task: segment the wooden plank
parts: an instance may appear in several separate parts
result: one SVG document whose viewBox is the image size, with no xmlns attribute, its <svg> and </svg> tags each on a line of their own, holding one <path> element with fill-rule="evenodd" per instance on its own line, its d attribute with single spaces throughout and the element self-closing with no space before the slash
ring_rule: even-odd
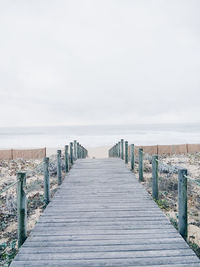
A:
<svg viewBox="0 0 200 267">
<path fill-rule="evenodd" d="M 27 254 L 23 253 L 18 253 L 17 257 L 16 255 L 16 260 L 25 260 L 34 261 L 37 257 L 37 260 L 48 260 L 46 261 L 53 260 L 80 260 L 99 259 L 128 258 L 144 258 L 149 257 L 156 258 L 159 253 L 159 257 L 171 257 L 180 256 L 184 257 L 193 256 L 192 250 L 188 249 L 167 250 L 153 251 L 119 251 L 109 252 L 111 251 L 98 252 L 76 253 L 77 252 L 72 253 L 68 253 L 64 252 L 64 253 L 57 252 L 57 248 L 55 248 L 54 251 L 50 251 L 46 253 L 40 253 L 39 251 L 35 253 L 31 253 L 31 252 Z"/>
<path fill-rule="evenodd" d="M 96 246 L 125 245 L 134 245 L 138 248 L 142 245 L 154 246 L 155 245 L 166 245 L 170 244 L 184 246 L 188 246 L 184 243 L 183 243 L 181 238 L 177 238 L 171 237 L 173 238 L 165 237 L 167 238 L 158 239 L 155 237 L 151 239 L 151 244 L 149 244 L 149 240 L 144 237 L 139 239 L 138 238 L 132 239 L 126 239 L 122 240 L 118 239 L 112 239 L 92 240 L 87 240 L 87 244 L 85 241 L 74 240 L 76 241 L 68 240 L 61 241 L 59 240 L 51 241 L 49 240 L 48 242 L 44 241 L 39 241 L 39 240 L 32 237 L 28 241 L 24 243 L 23 247 L 27 247 L 44 246 L 72 246 L 70 247 L 77 246 Z"/>
<path fill-rule="evenodd" d="M 188 267 L 188 263 L 190 267 L 199 267 L 199 263 L 192 260 L 196 257 L 190 257 L 189 256 L 188 261 L 183 262 L 183 260 L 179 257 L 180 258 L 177 257 L 173 259 L 175 263 L 173 265 L 173 260 L 165 260 L 165 263 L 161 265 L 160 264 L 161 259 L 157 258 L 150 266 L 148 261 L 152 260 L 150 259 L 145 259 L 143 265 L 143 262 L 138 264 L 137 260 L 132 261 L 134 260 L 125 259 L 121 260 L 117 259 L 113 259 L 112 262 L 107 260 L 95 260 L 95 262 L 90 260 L 86 261 L 64 261 L 44 261 L 36 262 L 16 261 L 14 266 L 19 267 L 31 267 L 35 266 L 40 267 L 44 267 L 45 265 L 53 267 L 53 266 L 60 267 L 70 266 L 75 267 L 86 267 L 90 266 L 97 267 L 107 266 L 112 267 L 120 266 L 121 267 L 127 266 L 142 267 L 140 266 L 150 267 L 154 266 L 159 267 Z M 165 264 L 167 262 L 169 263 Z"/>
<path fill-rule="evenodd" d="M 87 235 L 81 234 L 77 235 L 73 234 L 73 235 L 68 234 L 58 235 L 60 234 L 54 235 L 50 235 L 52 234 L 46 235 L 40 235 L 34 234 L 36 235 L 31 234 L 29 238 L 30 241 L 37 241 L 41 242 L 42 241 L 46 242 L 53 241 L 83 241 L 102 240 L 117 240 L 121 241 L 126 240 L 132 240 L 132 242 L 135 240 L 144 239 L 144 233 L 138 233 L 137 235 L 135 234 L 93 234 Z M 161 234 L 159 233 L 149 234 L 145 234 L 145 237 L 150 243 L 152 239 L 157 238 L 158 240 L 166 238 L 177 238 L 177 236 L 174 236 L 174 232 L 170 233 L 166 232 Z"/>
<path fill-rule="evenodd" d="M 104 246 L 106 245 L 98 246 L 100 245 L 92 246 L 86 246 L 88 245 L 80 246 L 76 246 L 78 245 L 72 246 L 58 246 L 58 244 L 57 244 L 53 246 L 40 246 L 42 245 L 35 247 L 31 246 L 27 247 L 27 246 L 22 248 L 19 253 L 19 254 L 23 254 L 48 253 L 79 253 L 88 252 L 86 253 L 95 252 L 121 252 L 132 251 L 133 253 L 136 251 L 155 251 L 159 255 L 160 251 L 167 250 L 171 251 L 172 250 L 177 250 L 182 251 L 180 250 L 186 249 L 187 251 L 188 247 L 184 244 L 183 243 L 179 244 L 175 244 L 171 243 L 169 244 L 160 244 L 154 245 L 150 244 L 134 245 L 119 245 L 121 244 L 114 245 L 110 245 Z"/>
</svg>

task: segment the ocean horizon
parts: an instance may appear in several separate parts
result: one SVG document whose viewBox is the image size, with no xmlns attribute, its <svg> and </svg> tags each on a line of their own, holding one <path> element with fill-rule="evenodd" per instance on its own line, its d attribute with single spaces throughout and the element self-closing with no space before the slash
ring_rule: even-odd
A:
<svg viewBox="0 0 200 267">
<path fill-rule="evenodd" d="M 73 140 L 77 140 L 86 147 L 90 147 L 111 146 L 122 138 L 126 139 L 131 143 L 138 145 L 174 144 L 193 143 L 200 143 L 200 123 L 184 123 L 179 124 L 142 124 L 120 125 L 96 125 L 74 126 L 52 126 L 40 127 L 42 126 L 34 127 L 0 127 L 0 149 L 9 148 L 34 148 L 41 147 L 61 147 Z"/>
</svg>

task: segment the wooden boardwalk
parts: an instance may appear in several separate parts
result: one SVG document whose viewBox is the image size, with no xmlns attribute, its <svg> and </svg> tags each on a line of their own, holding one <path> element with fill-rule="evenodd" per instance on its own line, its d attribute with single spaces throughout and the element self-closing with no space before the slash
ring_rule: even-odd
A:
<svg viewBox="0 0 200 267">
<path fill-rule="evenodd" d="M 134 176 L 120 159 L 106 159 L 94 160 L 87 159 L 83 160 L 77 160 L 70 172 L 59 189 L 51 202 L 43 213 L 31 234 L 19 251 L 11 265 L 12 267 L 25 266 L 141 266 L 177 266 L 200 266 L 200 261 L 165 216 Z"/>
</svg>

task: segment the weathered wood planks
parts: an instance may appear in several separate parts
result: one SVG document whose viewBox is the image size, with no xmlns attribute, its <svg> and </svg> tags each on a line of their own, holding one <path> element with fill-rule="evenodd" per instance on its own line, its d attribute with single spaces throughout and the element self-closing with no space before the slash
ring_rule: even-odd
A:
<svg viewBox="0 0 200 267">
<path fill-rule="evenodd" d="M 162 212 L 134 176 L 127 168 L 122 160 L 118 159 L 87 160 L 77 160 L 73 167 L 54 197 L 40 218 L 34 229 L 19 251 L 19 252 L 10 266 L 84 266 L 152 266 L 200 266 L 200 261 L 184 240 L 174 228 Z"/>
</svg>

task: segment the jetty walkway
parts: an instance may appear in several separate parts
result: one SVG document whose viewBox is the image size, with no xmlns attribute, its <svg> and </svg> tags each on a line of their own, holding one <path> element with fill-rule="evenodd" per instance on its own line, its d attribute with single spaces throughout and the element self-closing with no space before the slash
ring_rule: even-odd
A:
<svg viewBox="0 0 200 267">
<path fill-rule="evenodd" d="M 22 246 L 10 267 L 27 266 L 143 266 L 177 266 L 200 266 L 200 261 L 184 240 L 176 230 L 170 223 L 166 217 L 135 177 L 133 173 L 127 168 L 122 160 L 114 158 L 107 159 L 81 159 L 77 160 L 56 193 L 54 197 L 41 216 L 33 231 Z"/>
</svg>

